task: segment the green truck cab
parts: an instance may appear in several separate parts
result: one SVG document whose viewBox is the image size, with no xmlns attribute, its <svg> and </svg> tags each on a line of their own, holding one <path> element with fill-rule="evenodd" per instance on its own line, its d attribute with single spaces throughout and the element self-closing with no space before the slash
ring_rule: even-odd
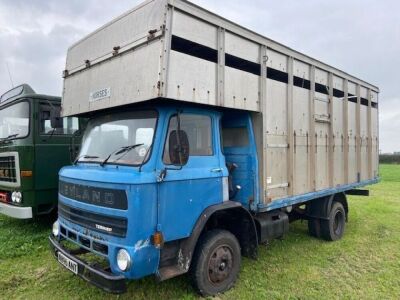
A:
<svg viewBox="0 0 400 300">
<path fill-rule="evenodd" d="M 70 164 L 76 150 L 76 142 L 80 140 L 79 133 L 80 121 L 76 118 L 60 118 L 61 104 L 61 97 L 56 97 L 36 94 L 29 85 L 23 84 L 3 94 L 0 99 L 0 213 L 17 219 L 29 219 L 51 213 L 57 206 L 58 174 L 61 167 Z"/>
</svg>

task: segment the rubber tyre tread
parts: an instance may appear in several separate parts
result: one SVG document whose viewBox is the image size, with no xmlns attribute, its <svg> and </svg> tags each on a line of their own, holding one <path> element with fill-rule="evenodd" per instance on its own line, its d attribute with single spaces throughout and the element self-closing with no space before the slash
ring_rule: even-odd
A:
<svg viewBox="0 0 400 300">
<path fill-rule="evenodd" d="M 316 238 L 320 238 L 321 236 L 321 227 L 320 220 L 318 219 L 313 218 L 309 220 L 308 221 L 308 227 L 309 235 L 314 237 Z"/>
<path fill-rule="evenodd" d="M 342 203 L 338 202 L 333 202 L 329 215 L 329 220 L 321 220 L 321 237 L 326 240 L 329 241 L 336 241 L 342 238 L 345 230 L 346 218 L 346 213 Z M 342 219 L 341 228 L 341 232 L 338 234 L 335 233 L 333 228 L 334 220 L 337 211 L 341 211 L 343 217 Z"/>
<path fill-rule="evenodd" d="M 191 266 L 190 273 L 191 281 L 194 288 L 199 294 L 205 297 L 212 296 L 222 293 L 232 288 L 237 280 L 240 269 L 241 261 L 241 251 L 239 243 L 236 237 L 231 232 L 224 230 L 215 229 L 208 231 L 200 237 L 196 247 Z M 226 244 L 230 246 L 233 252 L 233 266 L 229 278 L 221 284 L 215 286 L 208 278 L 208 266 L 209 256 L 215 248 L 222 244 Z"/>
</svg>

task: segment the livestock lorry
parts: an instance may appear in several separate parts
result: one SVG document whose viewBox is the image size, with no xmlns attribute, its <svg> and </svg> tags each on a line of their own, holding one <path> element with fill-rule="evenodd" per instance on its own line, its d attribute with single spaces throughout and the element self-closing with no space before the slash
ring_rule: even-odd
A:
<svg viewBox="0 0 400 300">
<path fill-rule="evenodd" d="M 61 109 L 64 116 L 90 117 L 76 165 L 62 168 L 59 174 L 59 215 L 48 241 L 58 262 L 78 276 L 109 292 L 120 293 L 126 291 L 126 281 L 152 275 L 161 281 L 189 272 L 196 289 L 201 295 L 215 295 L 232 287 L 239 273 L 241 256 L 256 257 L 258 245 L 286 235 L 291 220 L 307 219 L 310 235 L 332 241 L 342 238 L 348 216 L 347 194 L 365 194 L 369 191 L 357 188 L 378 182 L 378 87 L 242 27 L 184 0 L 154 0 L 145 2 L 97 30 L 69 48 L 64 73 L 64 90 Z M 93 263 L 93 253 L 100 261 Z"/>
<path fill-rule="evenodd" d="M 24 84 L 10 90 L 1 96 L 0 101 L 0 213 L 14 218 L 25 219 L 30 219 L 37 216 L 49 214 L 57 208 L 58 192 L 58 172 L 62 166 L 70 164 L 70 143 L 73 133 L 79 129 L 79 121 L 76 117 L 60 118 L 61 98 L 57 97 L 37 94 L 29 85 Z"/>
</svg>

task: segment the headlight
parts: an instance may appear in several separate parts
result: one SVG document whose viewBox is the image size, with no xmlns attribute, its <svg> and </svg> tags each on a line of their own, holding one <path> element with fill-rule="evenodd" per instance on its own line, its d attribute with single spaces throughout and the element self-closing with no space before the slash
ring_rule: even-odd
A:
<svg viewBox="0 0 400 300">
<path fill-rule="evenodd" d="M 130 268 L 131 264 L 131 258 L 128 252 L 124 249 L 120 249 L 117 254 L 117 264 L 119 269 L 124 272 L 125 271 L 126 271 Z"/>
<path fill-rule="evenodd" d="M 17 203 L 18 203 L 18 204 L 22 202 L 22 196 L 21 192 L 14 191 L 11 196 L 12 202 Z"/>
<path fill-rule="evenodd" d="M 59 235 L 59 222 L 57 221 L 53 223 L 52 230 L 53 235 L 56 237 Z"/>
</svg>

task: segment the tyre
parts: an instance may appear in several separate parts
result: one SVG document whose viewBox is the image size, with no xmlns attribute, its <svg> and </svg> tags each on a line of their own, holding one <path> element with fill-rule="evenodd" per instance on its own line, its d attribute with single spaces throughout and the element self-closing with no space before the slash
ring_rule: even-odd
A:
<svg viewBox="0 0 400 300">
<path fill-rule="evenodd" d="M 212 230 L 205 233 L 199 240 L 194 254 L 190 273 L 193 286 L 202 296 L 213 296 L 231 289 L 237 279 L 241 263 L 241 251 L 239 243 L 234 235 L 228 231 L 224 230 Z"/>
<path fill-rule="evenodd" d="M 345 210 L 343 206 L 340 202 L 333 202 L 331 210 L 329 214 L 329 220 L 321 220 L 321 237 L 326 240 L 331 241 L 335 241 L 341 239 L 344 233 L 346 221 L 346 214 Z"/>
<path fill-rule="evenodd" d="M 319 238 L 321 237 L 321 227 L 320 220 L 315 218 L 311 218 L 313 219 L 308 220 L 308 227 L 309 235 L 314 237 Z"/>
</svg>

